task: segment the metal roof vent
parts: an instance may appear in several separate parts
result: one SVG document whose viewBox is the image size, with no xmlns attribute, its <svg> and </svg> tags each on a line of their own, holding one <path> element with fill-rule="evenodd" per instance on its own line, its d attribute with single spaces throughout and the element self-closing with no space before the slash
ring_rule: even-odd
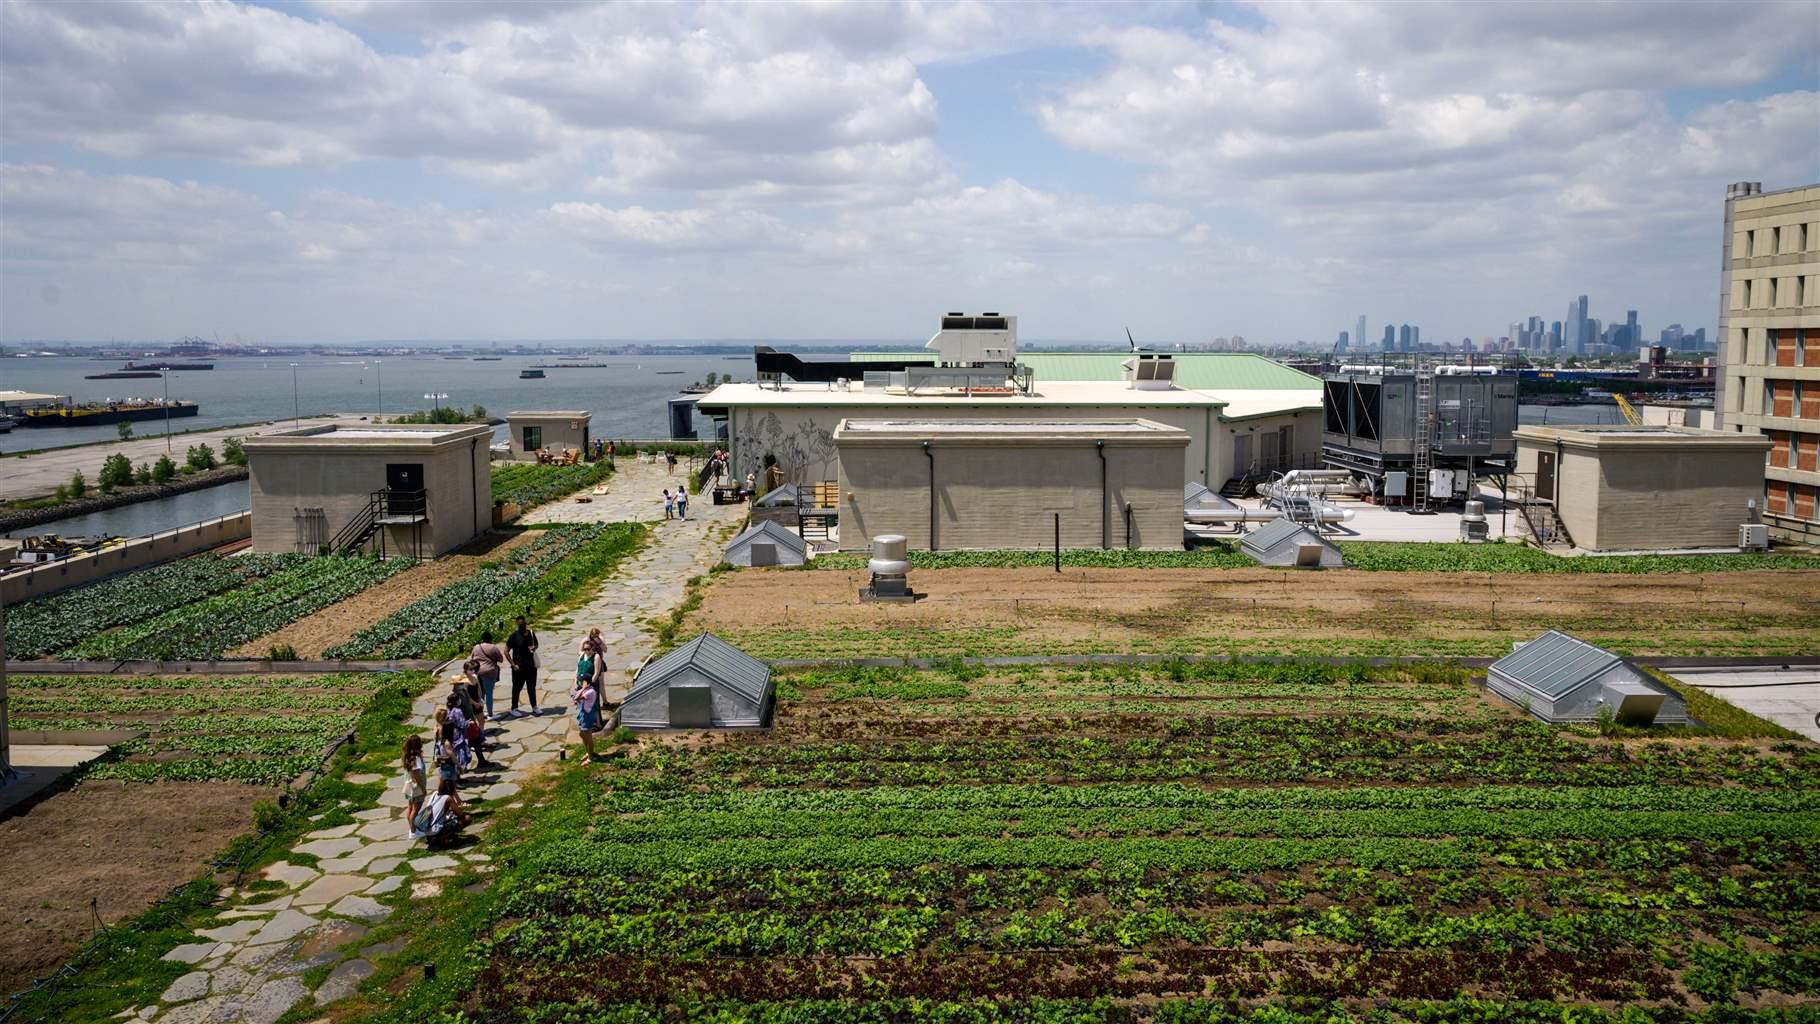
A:
<svg viewBox="0 0 1820 1024">
<path fill-rule="evenodd" d="M 1518 645 L 1515 651 L 1488 668 L 1487 688 L 1548 722 L 1588 722 L 1598 720 L 1603 710 L 1625 724 L 1687 724 L 1688 718 L 1684 699 L 1619 656 L 1557 630 L 1551 630 L 1532 641 Z"/>
<path fill-rule="evenodd" d="M 1240 543 L 1240 549 L 1262 565 L 1276 567 L 1332 568 L 1345 566 L 1344 560 L 1338 548 L 1314 532 L 1288 518 L 1279 518 L 1245 536 Z"/>
<path fill-rule="evenodd" d="M 861 602 L 913 602 L 917 596 L 910 590 L 907 580 L 909 564 L 907 556 L 907 541 L 903 535 L 881 534 L 874 537 L 872 543 L 872 556 L 868 564 L 870 579 L 867 586 L 859 591 Z"/>
<path fill-rule="evenodd" d="M 1171 356 L 1162 354 L 1138 354 L 1122 362 L 1128 385 L 1137 390 L 1173 390 L 1177 365 Z"/>
</svg>

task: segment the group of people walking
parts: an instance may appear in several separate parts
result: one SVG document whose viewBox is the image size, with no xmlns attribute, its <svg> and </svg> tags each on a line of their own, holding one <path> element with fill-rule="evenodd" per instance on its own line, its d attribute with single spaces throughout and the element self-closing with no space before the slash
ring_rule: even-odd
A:
<svg viewBox="0 0 1820 1024">
<path fill-rule="evenodd" d="M 461 675 L 450 675 L 448 696 L 435 710 L 430 738 L 411 736 L 405 741 L 401 756 L 407 819 L 411 837 L 424 839 L 433 849 L 450 845 L 471 820 L 458 791 L 468 773 L 490 771 L 501 767 L 485 755 L 498 746 L 488 741 L 488 723 L 542 714 L 538 698 L 539 640 L 522 615 L 503 646 L 495 642 L 492 632 L 484 631 L 465 662 Z M 594 745 L 594 736 L 605 729 L 606 715 L 617 708 L 601 695 L 606 672 L 606 645 L 597 627 L 579 645 L 570 697 L 582 743 L 591 760 L 601 759 Z M 496 716 L 495 692 L 503 670 L 509 664 L 513 681 L 510 709 Z M 521 711 L 521 697 L 526 699 L 530 711 Z"/>
</svg>

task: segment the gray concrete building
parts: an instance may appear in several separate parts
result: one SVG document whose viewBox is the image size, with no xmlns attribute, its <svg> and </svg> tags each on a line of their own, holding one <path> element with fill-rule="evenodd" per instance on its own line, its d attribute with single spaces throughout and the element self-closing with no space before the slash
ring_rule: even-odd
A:
<svg viewBox="0 0 1820 1024">
<path fill-rule="evenodd" d="M 1765 193 L 1756 181 L 1730 184 L 1725 203 L 1715 408 L 1721 430 L 1768 436 L 1772 449 L 1765 468 L 1766 522 L 1778 532 L 1820 541 L 1820 183 Z"/>
<path fill-rule="evenodd" d="M 841 549 L 866 550 L 875 534 L 902 534 L 912 549 L 939 550 L 1044 549 L 1054 544 L 1057 514 L 1063 548 L 1179 548 L 1183 542 L 1184 450 L 1190 442 L 1185 430 L 1148 419 L 990 420 L 984 419 L 845 419 L 833 431 L 839 469 Z"/>
<path fill-rule="evenodd" d="M 244 442 L 250 474 L 253 549 L 260 552 L 316 552 L 322 550 L 383 550 L 387 553 L 436 557 L 470 540 L 491 526 L 491 495 L 487 425 L 419 425 L 387 424 L 364 427 L 327 426 L 248 437 Z"/>
<path fill-rule="evenodd" d="M 1747 522 L 1750 501 L 1761 505 L 1763 457 L 1771 445 L 1762 436 L 1667 426 L 1589 425 L 1565 427 L 1522 426 L 1516 430 L 1518 475 L 1535 482 L 1536 498 L 1551 502 L 1574 547 L 1589 550 L 1649 550 L 1737 547 L 1739 525 Z"/>
<path fill-rule="evenodd" d="M 565 451 L 577 451 L 585 454 L 591 442 L 590 432 L 591 412 L 572 410 L 568 411 L 514 411 L 507 414 L 511 458 L 516 461 L 537 461 L 539 450 L 556 456 Z"/>
</svg>

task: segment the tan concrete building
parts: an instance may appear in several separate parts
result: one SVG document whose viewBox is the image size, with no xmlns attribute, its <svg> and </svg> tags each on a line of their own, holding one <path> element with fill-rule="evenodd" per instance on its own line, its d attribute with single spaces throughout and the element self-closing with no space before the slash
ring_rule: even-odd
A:
<svg viewBox="0 0 1820 1024">
<path fill-rule="evenodd" d="M 1261 357 L 1229 355 L 1233 358 L 1208 362 L 1206 386 L 1183 385 L 1142 391 L 1121 380 L 1039 377 L 1031 392 L 965 393 L 956 389 L 907 394 L 868 388 L 856 380 L 843 384 L 725 384 L 697 400 L 697 410 L 724 422 L 735 477 L 762 471 L 767 457 L 777 460 L 788 481 L 804 484 L 835 479 L 836 456 L 833 432 L 842 419 L 855 418 L 1060 421 L 1139 417 L 1182 429 L 1189 439 L 1182 453 L 1185 477 L 1215 489 L 1241 473 L 1316 467 L 1320 465 L 1322 391 L 1320 381 Z M 1121 353 L 1067 353 L 1029 357 L 1053 374 L 1085 375 L 1118 371 Z"/>
<path fill-rule="evenodd" d="M 507 414 L 508 437 L 512 459 L 516 461 L 536 461 L 540 449 L 555 455 L 567 450 L 579 451 L 585 454 L 591 442 L 590 433 L 591 413 L 584 411 L 515 411 Z"/>
<path fill-rule="evenodd" d="M 1719 332 L 1719 371 L 1715 404 L 1720 430 L 1766 435 L 1771 445 L 1765 472 L 1766 520 L 1777 532 L 1820 540 L 1820 337 L 1820 184 L 1764 193 L 1757 182 L 1729 185 L 1725 204 Z"/>
<path fill-rule="evenodd" d="M 1190 442 L 1186 431 L 1150 419 L 845 419 L 833 431 L 839 466 L 841 549 L 863 551 L 878 534 L 903 534 L 912 550 L 1044 549 L 1054 544 L 1057 514 L 1063 548 L 1179 548 L 1183 542 L 1183 452 Z"/>
<path fill-rule="evenodd" d="M 488 444 L 492 428 L 485 425 L 418 425 L 388 424 L 365 427 L 320 427 L 247 437 L 244 442 L 250 473 L 253 548 L 260 552 L 316 552 L 320 550 L 383 550 L 389 554 L 439 556 L 473 538 L 491 526 L 491 494 Z"/>
<path fill-rule="evenodd" d="M 1762 459 L 1770 444 L 1763 437 L 1681 427 L 1624 425 L 1551 427 L 1525 425 L 1516 429 L 1518 475 L 1535 481 L 1536 497 L 1551 502 L 1574 547 L 1589 550 L 1649 550 L 1737 547 L 1739 525 L 1748 521 L 1750 501 L 1761 505 Z"/>
</svg>

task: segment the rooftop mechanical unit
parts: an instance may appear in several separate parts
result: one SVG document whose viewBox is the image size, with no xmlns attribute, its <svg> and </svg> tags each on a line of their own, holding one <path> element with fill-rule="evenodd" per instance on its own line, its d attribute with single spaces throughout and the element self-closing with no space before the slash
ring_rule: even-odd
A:
<svg viewBox="0 0 1820 1024">
<path fill-rule="evenodd" d="M 906 537 L 898 534 L 883 534 L 873 537 L 872 556 L 868 564 L 870 575 L 869 584 L 858 593 L 862 602 L 913 602 L 917 596 L 910 590 L 907 580 L 908 562 Z"/>
<path fill-rule="evenodd" d="M 1487 688 L 1546 722 L 1595 722 L 1606 709 L 1617 722 L 1634 725 L 1684 725 L 1689 722 L 1684 699 L 1619 656 L 1555 629 L 1517 647 L 1515 651 L 1488 668 Z"/>
<path fill-rule="evenodd" d="M 1428 489 L 1438 470 L 1460 471 L 1469 478 L 1479 473 L 1508 474 L 1515 469 L 1519 375 L 1481 366 L 1347 366 L 1324 376 L 1323 462 L 1330 467 L 1351 470 L 1374 482 L 1374 491 L 1382 497 L 1399 497 L 1426 510 L 1431 498 Z M 1431 496 L 1438 504 L 1464 495 L 1464 488 L 1447 487 L 1448 493 Z M 1397 473 L 1410 487 L 1401 496 L 1387 486 Z"/>
</svg>

